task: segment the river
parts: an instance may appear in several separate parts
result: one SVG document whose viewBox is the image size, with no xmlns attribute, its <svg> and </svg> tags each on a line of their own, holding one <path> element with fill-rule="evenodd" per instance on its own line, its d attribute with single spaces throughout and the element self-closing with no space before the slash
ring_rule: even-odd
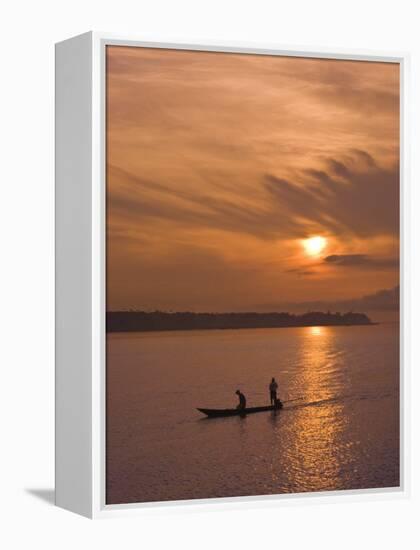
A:
<svg viewBox="0 0 420 550">
<path fill-rule="evenodd" d="M 399 486 L 399 326 L 393 323 L 371 326 L 225 330 L 142 333 L 113 333 L 107 335 L 107 355 L 106 500 L 108 504 L 352 489 Z M 230 418 L 206 419 L 195 407 L 219 408 L 234 407 L 237 403 L 236 388 L 246 395 L 248 407 L 269 403 L 268 385 L 273 375 L 279 383 L 279 396 L 285 403 L 284 410 Z"/>
</svg>

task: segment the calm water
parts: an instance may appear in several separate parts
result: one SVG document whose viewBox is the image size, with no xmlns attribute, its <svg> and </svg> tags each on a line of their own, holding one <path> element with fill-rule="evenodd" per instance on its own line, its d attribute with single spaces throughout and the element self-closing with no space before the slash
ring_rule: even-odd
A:
<svg viewBox="0 0 420 550">
<path fill-rule="evenodd" d="M 361 327 L 315 327 L 305 328 L 112 334 L 108 336 L 107 365 L 107 503 L 120 503 L 380 487 L 399 486 L 399 372 L 398 325 L 384 325 Z M 269 403 L 268 384 L 273 375 L 279 383 L 279 397 L 285 401 L 291 400 L 281 412 L 265 412 L 244 417 L 206 419 L 195 407 L 222 408 L 237 405 L 236 388 L 245 392 L 249 406 Z"/>
</svg>

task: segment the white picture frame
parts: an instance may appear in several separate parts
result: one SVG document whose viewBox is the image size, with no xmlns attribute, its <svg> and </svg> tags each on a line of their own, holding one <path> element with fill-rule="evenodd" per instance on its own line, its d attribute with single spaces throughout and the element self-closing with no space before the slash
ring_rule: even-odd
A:
<svg viewBox="0 0 420 550">
<path fill-rule="evenodd" d="M 286 504 L 301 498 L 315 502 L 332 502 L 337 499 L 379 499 L 387 492 L 387 498 L 401 498 L 409 495 L 408 385 L 410 364 L 407 354 L 409 333 L 405 328 L 409 318 L 409 271 L 408 260 L 409 238 L 409 207 L 410 199 L 408 165 L 408 88 L 409 56 L 405 53 L 388 54 L 368 51 L 342 51 L 319 48 L 313 49 L 266 44 L 228 43 L 195 43 L 144 41 L 135 37 L 123 37 L 103 33 L 89 32 L 56 44 L 56 505 L 90 518 L 114 516 L 153 506 L 194 505 L 245 506 L 249 503 Z M 400 447 L 401 483 L 400 488 L 376 489 L 252 497 L 240 497 L 157 503 L 106 505 L 105 500 L 105 47 L 113 45 L 289 56 L 389 62 L 400 64 L 401 146 L 400 183 L 401 285 L 400 363 L 401 415 Z"/>
</svg>

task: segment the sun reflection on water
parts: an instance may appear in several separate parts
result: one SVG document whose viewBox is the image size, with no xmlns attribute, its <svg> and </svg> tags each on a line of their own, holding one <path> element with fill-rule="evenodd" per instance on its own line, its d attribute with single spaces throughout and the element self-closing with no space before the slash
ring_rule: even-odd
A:
<svg viewBox="0 0 420 550">
<path fill-rule="evenodd" d="M 311 335 L 318 336 L 324 335 L 325 331 L 324 329 L 327 327 L 319 326 L 311 326 L 313 327 L 308 327 Z"/>
<path fill-rule="evenodd" d="M 302 329 L 301 347 L 298 356 L 296 374 L 293 383 L 296 394 L 305 396 L 305 402 L 314 404 L 306 407 L 296 407 L 293 412 L 295 416 L 287 451 L 287 476 L 291 486 L 299 486 L 303 492 L 322 487 L 326 489 L 341 488 L 343 481 L 340 476 L 344 449 L 342 443 L 342 435 L 347 423 L 341 402 L 334 401 L 329 404 L 328 400 L 340 394 L 341 385 L 340 352 L 337 348 L 336 333 L 330 327 L 316 326 Z"/>
</svg>

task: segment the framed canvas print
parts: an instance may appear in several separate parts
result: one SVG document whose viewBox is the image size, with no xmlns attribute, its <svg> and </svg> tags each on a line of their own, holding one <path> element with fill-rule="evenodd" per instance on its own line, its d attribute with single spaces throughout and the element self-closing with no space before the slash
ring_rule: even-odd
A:
<svg viewBox="0 0 420 550">
<path fill-rule="evenodd" d="M 406 486 L 404 411 L 406 405 L 404 345 L 404 202 L 408 200 L 405 170 L 405 86 L 407 59 L 404 55 L 299 50 L 238 44 L 166 44 L 87 33 L 56 45 L 56 496 L 58 505 L 92 518 L 154 503 L 204 503 L 298 496 L 341 498 L 383 492 L 403 494 Z"/>
</svg>

